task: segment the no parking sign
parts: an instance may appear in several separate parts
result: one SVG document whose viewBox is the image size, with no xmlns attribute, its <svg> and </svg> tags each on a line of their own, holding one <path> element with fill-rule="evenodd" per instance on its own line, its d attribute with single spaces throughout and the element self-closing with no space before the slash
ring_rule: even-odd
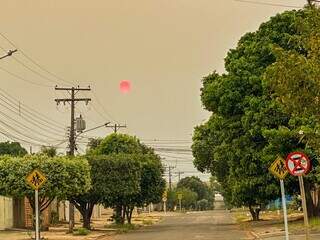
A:
<svg viewBox="0 0 320 240">
<path fill-rule="evenodd" d="M 301 152 L 293 152 L 289 154 L 286 159 L 286 165 L 287 169 L 291 175 L 296 176 L 302 176 L 307 174 L 310 170 L 311 166 L 311 162 L 307 155 Z"/>
</svg>

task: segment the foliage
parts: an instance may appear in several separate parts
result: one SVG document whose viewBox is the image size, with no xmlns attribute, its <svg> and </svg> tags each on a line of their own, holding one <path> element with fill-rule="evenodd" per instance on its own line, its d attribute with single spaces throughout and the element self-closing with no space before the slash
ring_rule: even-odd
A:
<svg viewBox="0 0 320 240">
<path fill-rule="evenodd" d="M 74 195 L 83 193 L 89 189 L 90 185 L 90 171 L 88 163 L 84 159 L 79 157 L 71 159 L 64 157 L 58 157 L 50 158 L 44 155 L 30 155 L 23 157 L 13 157 L 5 156 L 0 158 L 0 194 L 19 198 L 26 196 L 29 200 L 32 208 L 34 209 L 34 191 L 28 184 L 25 179 L 35 168 L 45 175 L 47 179 L 46 183 L 39 189 L 39 198 L 40 212 L 47 208 L 54 198 L 62 199 L 66 199 Z"/>
<path fill-rule="evenodd" d="M 142 147 L 138 139 L 135 137 L 124 134 L 118 134 L 114 133 L 114 134 L 109 135 L 103 139 L 99 145 L 93 150 L 93 153 L 99 155 L 103 154 L 104 155 L 112 154 L 116 153 L 135 154 L 143 153 Z"/>
<path fill-rule="evenodd" d="M 41 153 L 48 156 L 49 157 L 55 157 L 57 154 L 57 149 L 55 147 L 51 147 L 43 146 L 41 148 L 40 154 Z"/>
<path fill-rule="evenodd" d="M 318 113 L 319 76 L 318 51 L 320 44 L 318 30 L 320 25 L 319 10 L 314 8 L 308 8 L 298 11 L 287 11 L 272 18 L 267 22 L 262 24 L 256 32 L 245 34 L 238 43 L 236 49 L 230 50 L 225 60 L 226 73 L 221 75 L 214 72 L 203 79 L 203 87 L 201 91 L 201 99 L 205 109 L 212 112 L 210 119 L 205 123 L 195 128 L 192 148 L 195 159 L 194 164 L 201 171 L 209 171 L 216 177 L 221 186 L 221 192 L 227 202 L 237 206 L 245 205 L 249 207 L 254 221 L 259 218 L 259 209 L 270 200 L 279 197 L 279 187 L 275 178 L 268 173 L 268 167 L 278 154 L 284 156 L 290 151 L 304 148 L 307 142 L 300 141 L 300 137 L 297 133 L 299 128 L 313 129 L 314 123 L 312 115 Z M 313 150 L 309 147 L 306 151 L 313 156 Z M 309 178 L 313 178 L 316 168 Z M 315 179 L 308 179 L 309 184 Z"/>
<path fill-rule="evenodd" d="M 197 210 L 202 211 L 208 210 L 210 207 L 209 203 L 207 199 L 202 199 L 198 201 L 197 200 L 197 204 L 196 206 Z"/>
<path fill-rule="evenodd" d="M 198 200 L 204 199 L 208 197 L 209 191 L 208 186 L 199 179 L 201 178 L 194 176 L 190 176 L 192 177 L 187 177 L 183 178 L 178 182 L 177 186 L 178 190 L 180 188 L 187 188 L 194 192 L 196 192 L 198 197 L 197 201 Z"/>
<path fill-rule="evenodd" d="M 1 142 L 0 145 L 0 155 L 4 155 L 19 156 L 23 156 L 27 154 L 27 153 L 26 149 L 21 146 L 20 143 L 16 142 Z"/>
<path fill-rule="evenodd" d="M 83 223 L 83 227 L 90 229 L 90 221 L 94 205 L 98 203 L 102 203 L 107 207 L 113 207 L 120 203 L 126 203 L 136 194 L 140 191 L 141 169 L 141 165 L 136 156 L 129 154 L 112 154 L 110 155 L 94 155 L 88 156 L 88 160 L 91 166 L 91 176 L 92 186 L 88 192 L 79 195 L 75 195 L 70 199 L 75 205 L 82 215 L 84 220 Z"/>
<path fill-rule="evenodd" d="M 102 139 L 91 140 L 92 144 L 89 147 L 88 154 L 89 162 L 94 165 L 101 163 L 103 166 L 92 166 L 92 174 L 99 179 L 96 186 L 94 185 L 90 192 L 86 194 L 85 198 L 77 196 L 77 201 L 82 200 L 81 206 L 92 206 L 97 203 L 100 202 L 107 206 L 115 208 L 116 213 L 114 217 L 117 223 L 123 224 L 126 218 L 130 224 L 134 206 L 140 207 L 147 204 L 160 202 L 162 194 L 165 188 L 165 182 L 162 177 L 163 169 L 159 156 L 155 154 L 153 150 L 140 142 L 138 138 L 124 134 L 112 134 Z M 115 169 L 111 170 L 115 177 L 101 179 L 100 177 L 105 175 L 107 166 L 110 162 L 111 157 L 114 161 L 119 160 L 116 164 L 125 164 L 118 167 L 114 165 Z M 130 184 L 137 184 L 137 180 L 139 186 L 134 185 L 134 190 L 126 194 L 126 191 L 129 190 Z M 129 177 L 134 173 L 138 175 L 133 178 Z M 95 159 L 101 159 L 101 162 L 97 162 Z M 110 186 L 116 186 L 122 184 L 116 188 Z M 131 169 L 135 166 L 138 169 Z M 108 161 L 103 163 L 103 159 Z M 86 202 L 90 205 L 85 205 Z"/>
<path fill-rule="evenodd" d="M 78 236 L 85 236 L 89 234 L 90 232 L 88 229 L 84 228 L 79 228 L 73 231 L 73 235 Z"/>
<path fill-rule="evenodd" d="M 91 138 L 90 137 L 89 142 L 87 145 L 87 153 L 90 153 L 96 149 L 100 144 L 102 140 L 102 138 Z"/>
<path fill-rule="evenodd" d="M 182 198 L 181 202 L 182 208 L 189 210 L 196 209 L 197 200 L 198 198 L 198 194 L 187 188 L 177 188 L 176 191 L 176 198 L 175 200 L 178 204 L 179 202 L 177 194 L 182 194 Z"/>
</svg>

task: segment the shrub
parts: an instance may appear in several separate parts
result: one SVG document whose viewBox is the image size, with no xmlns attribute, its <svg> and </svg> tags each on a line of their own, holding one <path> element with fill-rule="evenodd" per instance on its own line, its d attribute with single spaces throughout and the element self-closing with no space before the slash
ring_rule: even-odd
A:
<svg viewBox="0 0 320 240">
<path fill-rule="evenodd" d="M 89 234 L 90 232 L 88 229 L 84 228 L 79 228 L 73 231 L 73 235 L 80 236 L 84 236 Z"/>
</svg>

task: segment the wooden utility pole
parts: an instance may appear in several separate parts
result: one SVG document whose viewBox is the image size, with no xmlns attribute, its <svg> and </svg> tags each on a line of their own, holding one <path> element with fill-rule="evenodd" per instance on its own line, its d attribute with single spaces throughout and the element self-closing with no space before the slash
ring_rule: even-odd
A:
<svg viewBox="0 0 320 240">
<path fill-rule="evenodd" d="M 182 180 L 181 179 L 181 175 L 185 173 L 181 171 L 179 171 L 174 173 L 178 174 L 178 181 Z"/>
<path fill-rule="evenodd" d="M 169 179 L 169 189 L 171 192 L 172 188 L 172 170 L 176 167 L 172 166 L 168 166 L 167 169 L 168 167 Z"/>
<path fill-rule="evenodd" d="M 116 124 L 112 125 L 109 125 L 105 127 L 112 128 L 115 134 L 116 133 L 117 133 L 120 128 L 126 128 L 126 125 Z"/>
<path fill-rule="evenodd" d="M 75 111 L 75 103 L 80 102 L 85 102 L 87 105 L 90 100 L 92 99 L 88 98 L 75 98 L 76 93 L 80 91 L 91 91 L 90 87 L 86 88 L 74 87 L 57 87 L 56 85 L 55 90 L 66 91 L 68 91 L 71 97 L 67 98 L 55 99 L 55 100 L 58 106 L 62 101 L 64 105 L 67 101 L 67 103 L 70 103 L 71 107 L 71 115 L 69 141 L 69 150 L 67 154 L 72 157 L 74 156 L 75 148 L 76 144 L 75 143 L 75 117 L 74 119 Z M 74 206 L 71 202 L 69 205 L 69 232 L 72 232 L 74 227 Z"/>
</svg>

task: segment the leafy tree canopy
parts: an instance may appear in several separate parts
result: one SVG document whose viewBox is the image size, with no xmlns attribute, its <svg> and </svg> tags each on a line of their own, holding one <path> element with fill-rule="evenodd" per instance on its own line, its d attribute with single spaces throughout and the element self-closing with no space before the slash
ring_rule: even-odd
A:
<svg viewBox="0 0 320 240">
<path fill-rule="evenodd" d="M 249 206 L 254 219 L 258 219 L 259 207 L 255 213 L 253 207 L 265 205 L 269 200 L 279 197 L 279 189 L 277 181 L 268 172 L 268 167 L 278 154 L 284 156 L 290 151 L 305 148 L 307 142 L 301 140 L 297 133 L 303 126 L 310 135 L 316 124 L 313 116 L 318 114 L 319 76 L 319 27 L 320 23 L 319 9 L 313 7 L 295 11 L 287 11 L 273 17 L 267 22 L 262 24 L 256 32 L 248 33 L 241 38 L 236 48 L 229 51 L 225 60 L 225 75 L 214 72 L 203 79 L 203 86 L 201 90 L 201 99 L 205 109 L 212 112 L 210 119 L 205 123 L 195 128 L 192 148 L 195 159 L 194 163 L 200 171 L 209 171 L 216 177 L 221 186 L 221 191 L 226 201 L 238 206 L 244 205 Z M 309 148 L 311 156 L 313 151 Z"/>
<path fill-rule="evenodd" d="M 30 201 L 31 206 L 34 208 L 34 190 L 28 184 L 26 181 L 26 177 L 35 169 L 36 169 L 43 173 L 47 177 L 47 182 L 39 189 L 39 197 L 40 211 L 43 211 L 51 203 L 54 198 L 63 199 L 67 199 L 74 195 L 80 194 L 86 192 L 90 186 L 90 169 L 87 161 L 82 158 L 77 158 L 71 159 L 64 157 L 49 158 L 48 156 L 40 155 L 30 155 L 23 157 L 13 157 L 5 156 L 0 158 L 0 194 L 15 197 L 22 197 L 26 196 Z"/>
<path fill-rule="evenodd" d="M 0 155 L 4 155 L 19 156 L 23 156 L 27 154 L 28 153 L 25 148 L 22 147 L 19 142 L 1 142 L 0 145 Z"/>
<path fill-rule="evenodd" d="M 197 200 L 205 199 L 207 198 L 209 194 L 209 190 L 207 185 L 203 182 L 201 181 L 199 177 L 193 176 L 189 177 L 182 178 L 178 183 L 177 186 L 178 190 L 180 188 L 185 188 L 189 189 L 194 192 L 197 193 L 198 198 Z"/>
</svg>

